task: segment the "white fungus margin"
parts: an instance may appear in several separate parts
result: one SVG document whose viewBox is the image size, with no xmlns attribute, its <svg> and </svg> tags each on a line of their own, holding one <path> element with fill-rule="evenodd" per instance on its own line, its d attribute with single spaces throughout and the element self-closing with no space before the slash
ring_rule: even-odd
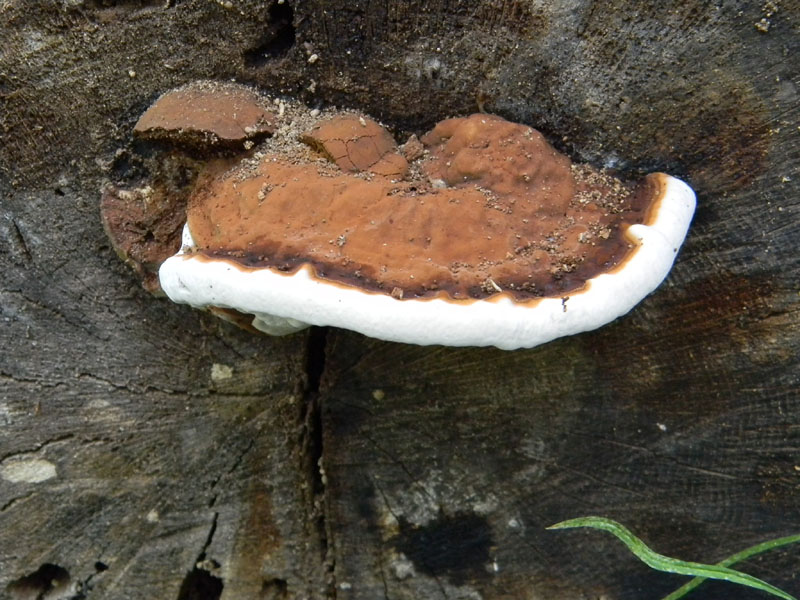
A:
<svg viewBox="0 0 800 600">
<path fill-rule="evenodd" d="M 589 279 L 583 287 L 564 296 L 515 301 L 506 293 L 479 300 L 401 299 L 318 278 L 308 264 L 289 274 L 266 268 L 249 268 L 225 259 L 213 259 L 192 253 L 193 241 L 187 225 L 181 251 L 163 263 L 159 273 L 161 286 L 171 300 L 200 308 L 212 306 L 232 309 L 254 315 L 252 326 L 268 334 L 283 335 L 297 331 L 309 325 L 332 326 L 353 330 L 378 339 L 423 345 L 474 346 L 493 346 L 508 350 L 533 347 L 560 337 L 595 329 L 627 313 L 665 279 L 688 230 L 695 208 L 695 193 L 683 181 L 661 173 L 662 196 L 648 223 L 631 225 L 625 234 L 636 246 L 614 271 Z"/>
</svg>

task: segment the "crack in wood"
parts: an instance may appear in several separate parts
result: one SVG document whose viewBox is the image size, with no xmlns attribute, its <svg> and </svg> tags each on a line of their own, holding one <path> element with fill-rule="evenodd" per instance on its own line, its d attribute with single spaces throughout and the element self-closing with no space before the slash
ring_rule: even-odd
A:
<svg viewBox="0 0 800 600">
<path fill-rule="evenodd" d="M 0 513 L 4 512 L 9 509 L 16 504 L 22 502 L 27 499 L 35 495 L 36 492 L 31 491 L 23 495 L 14 497 L 1 506 L 0 507 Z"/>
<path fill-rule="evenodd" d="M 412 486 L 417 486 L 421 493 L 431 501 L 431 503 L 438 506 L 439 502 L 427 491 L 418 477 L 414 475 L 409 467 L 399 458 L 395 456 L 370 436 L 365 434 L 364 437 L 376 450 L 388 458 L 391 464 L 398 467 L 406 475 Z M 469 474 L 463 473 L 464 477 Z"/>
<path fill-rule="evenodd" d="M 254 439 L 250 439 L 249 442 L 242 452 L 238 455 L 234 462 L 227 472 L 228 476 L 229 475 L 236 471 L 242 462 L 244 458 L 250 451 L 253 447 L 255 443 Z"/>
<path fill-rule="evenodd" d="M 82 380 L 87 380 L 106 385 L 114 389 L 126 391 L 132 394 L 146 394 L 152 392 L 158 392 L 166 395 L 183 397 L 192 395 L 188 390 L 177 390 L 168 388 L 164 388 L 151 384 L 141 386 L 130 383 L 117 383 L 112 380 L 104 378 L 100 376 L 85 372 L 80 372 L 75 374 L 75 379 Z M 241 396 L 241 394 L 230 394 L 237 397 Z M 224 397 L 227 394 L 216 394 Z"/>
<path fill-rule="evenodd" d="M 204 543 L 198 555 L 192 568 L 184 578 L 178 593 L 178 600 L 196 600 L 202 598 L 210 600 L 219 600 L 224 586 L 222 579 L 211 573 L 220 566 L 217 562 L 206 558 L 207 552 L 213 540 L 217 527 L 219 512 L 214 512 L 211 524 Z"/>
<path fill-rule="evenodd" d="M 38 379 L 30 377 L 17 376 L 7 372 L 0 372 L 0 381 L 12 382 L 16 384 L 37 386 L 43 388 L 56 388 L 62 386 L 67 386 L 69 382 L 60 380 L 54 381 L 43 379 Z"/>
<path fill-rule="evenodd" d="M 617 490 L 625 494 L 629 494 L 641 498 L 652 498 L 650 494 L 612 482 L 582 470 L 562 464 L 554 463 L 554 466 L 564 472 L 568 472 L 592 482 L 600 486 L 603 486 Z"/>
<path fill-rule="evenodd" d="M 23 256 L 26 262 L 32 262 L 33 260 L 29 247 L 22 232 L 15 219 L 11 218 L 11 222 L 13 235 L 13 240 L 17 248 Z"/>
<path fill-rule="evenodd" d="M 394 511 L 386 493 L 375 478 L 369 477 L 373 487 L 381 497 L 387 510 L 398 524 L 401 523 L 402 516 Z M 383 546 L 380 547 L 381 552 L 379 558 L 380 562 L 380 566 L 379 570 L 384 590 L 384 599 L 389 597 L 388 586 L 384 570 L 388 567 L 385 554 L 383 551 Z M 448 599 L 447 591 L 440 579 L 437 575 L 433 574 L 430 576 L 434 581 L 444 600 Z M 432 500 L 433 499 L 420 484 L 421 491 Z M 419 481 L 413 480 L 414 485 Z"/>
<path fill-rule="evenodd" d="M 12 458 L 31 454 L 35 454 L 40 452 L 49 446 L 60 443 L 62 443 L 75 437 L 75 434 L 69 433 L 45 441 L 38 444 L 31 449 L 13 451 L 0 456 L 0 463 Z"/>
<path fill-rule="evenodd" d="M 35 308 L 43 310 L 52 314 L 57 318 L 77 329 L 86 333 L 93 338 L 106 343 L 112 338 L 109 334 L 102 336 L 86 326 L 92 320 L 87 318 L 87 313 L 81 313 L 80 317 L 84 317 L 84 321 L 76 320 L 57 308 L 40 300 L 31 297 L 25 292 L 30 291 L 42 292 L 39 290 L 7 289 L 1 292 L 5 294 L 15 294 L 21 296 L 23 300 Z M 67 292 L 68 297 L 74 295 Z M 50 279 L 46 277 L 41 280 Z"/>
<path fill-rule="evenodd" d="M 207 552 L 212 542 L 217 529 L 219 514 L 216 510 L 213 514 L 212 520 L 206 539 L 194 564 L 198 564 L 205 560 Z"/>
<path fill-rule="evenodd" d="M 246 447 L 237 455 L 232 464 L 225 472 L 217 475 L 211 482 L 209 486 L 209 491 L 212 494 L 207 507 L 212 508 L 215 506 L 218 496 L 214 491 L 219 483 L 225 475 L 231 475 L 239 466 L 242 462 L 245 456 L 254 446 L 254 440 L 250 439 Z"/>
<path fill-rule="evenodd" d="M 76 373 L 71 379 L 56 379 L 52 377 L 39 379 L 31 377 L 24 377 L 5 372 L 0 372 L 0 381 L 5 380 L 16 384 L 31 385 L 49 389 L 61 387 L 71 388 L 74 384 L 73 379 L 79 380 L 87 380 L 110 387 L 114 389 L 128 392 L 132 394 L 144 394 L 155 392 L 171 396 L 188 397 L 190 398 L 201 394 L 197 392 L 192 392 L 185 389 L 177 389 L 163 388 L 150 384 L 143 386 L 134 385 L 130 383 L 126 384 L 117 383 L 111 380 L 85 372 Z M 228 397 L 240 398 L 244 396 L 256 396 L 256 393 L 247 394 L 237 393 L 215 392 L 215 396 L 223 398 Z"/>
<path fill-rule="evenodd" d="M 305 368 L 306 381 L 303 391 L 303 413 L 302 468 L 306 474 L 308 482 L 307 511 L 319 544 L 319 552 L 328 577 L 327 597 L 336 598 L 335 565 L 335 558 L 325 504 L 326 487 L 322 460 L 323 454 L 322 407 L 320 387 L 325 370 L 328 329 L 323 327 L 312 327 L 308 337 Z"/>
<path fill-rule="evenodd" d="M 574 430 L 570 433 L 574 435 L 579 435 L 596 441 L 625 449 L 644 453 L 656 461 L 668 463 L 687 470 L 705 475 L 731 480 L 737 480 L 744 481 L 749 479 L 737 475 L 683 462 L 676 457 L 670 456 L 666 454 L 658 452 L 648 447 L 642 446 Z M 557 467 L 574 472 L 595 481 L 595 477 L 579 470 L 574 469 L 567 466 L 558 464 Z M 597 482 L 607 485 L 632 493 L 637 494 L 634 491 L 597 478 Z"/>
<path fill-rule="evenodd" d="M 99 559 L 106 553 L 107 545 L 104 545 L 94 564 L 94 571 L 78 582 L 77 591 L 82 597 L 85 593 L 91 590 L 92 584 L 92 580 L 98 575 L 109 569 L 108 565 Z"/>
</svg>

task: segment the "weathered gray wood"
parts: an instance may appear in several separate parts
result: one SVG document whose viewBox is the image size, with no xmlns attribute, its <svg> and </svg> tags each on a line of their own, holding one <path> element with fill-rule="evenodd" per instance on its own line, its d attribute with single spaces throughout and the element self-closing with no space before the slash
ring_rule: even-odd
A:
<svg viewBox="0 0 800 600">
<path fill-rule="evenodd" d="M 328 0 L 272 2 L 26 2 L 11 0 L 0 9 L 0 597 L 34 598 L 53 584 L 89 598 L 660 598 L 684 580 L 651 572 L 602 532 L 544 530 L 560 519 L 595 513 L 620 519 L 663 553 L 712 562 L 760 540 L 799 532 L 800 366 L 800 224 L 798 3 L 603 2 L 467 1 L 359 2 Z M 630 315 L 599 331 L 523 352 L 415 347 L 380 342 L 338 330 L 273 339 L 257 337 L 146 294 L 109 248 L 96 209 L 103 182 L 135 180 L 142 173 L 129 135 L 136 118 L 158 93 L 197 78 L 234 79 L 315 102 L 361 108 L 403 133 L 420 132 L 442 117 L 482 109 L 531 124 L 570 156 L 631 171 L 663 169 L 687 178 L 698 191 L 699 209 L 690 236 L 667 283 Z M 798 595 L 796 548 L 748 562 L 746 569 Z M 706 582 L 693 597 L 752 598 L 754 592 Z"/>
<path fill-rule="evenodd" d="M 324 588 L 320 565 L 325 552 L 317 534 L 304 442 L 303 337 L 275 340 L 253 337 L 213 319 L 149 297 L 116 264 L 92 209 L 88 215 L 74 208 L 82 199 L 70 191 L 61 197 L 41 190 L 36 195 L 18 194 L 3 198 L 4 260 L 3 292 L 2 436 L 2 586 L 51 562 L 69 571 L 70 580 L 96 597 L 176 597 L 187 574 L 205 560 L 206 570 L 224 580 L 231 597 L 255 597 L 264 585 L 288 586 L 310 595 Z M 52 470 L 52 477 L 37 482 L 41 470 Z"/>
</svg>

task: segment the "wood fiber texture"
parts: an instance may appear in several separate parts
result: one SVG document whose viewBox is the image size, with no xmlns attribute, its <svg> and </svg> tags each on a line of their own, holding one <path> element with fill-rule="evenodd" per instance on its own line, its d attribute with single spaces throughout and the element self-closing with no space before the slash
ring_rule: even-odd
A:
<svg viewBox="0 0 800 600">
<path fill-rule="evenodd" d="M 756 3 L 742 0 L 643 2 L 612 0 L 217 1 L 5 0 L 0 12 L 0 598 L 349 599 L 658 599 L 685 580 L 648 570 L 603 532 L 544 530 L 559 520 L 593 514 L 618 519 L 663 554 L 712 563 L 749 545 L 800 530 L 800 167 L 800 5 L 797 0 Z M 668 281 L 631 313 L 605 328 L 526 351 L 408 346 L 371 340 L 347 331 L 317 329 L 283 338 L 260 337 L 144 292 L 132 271 L 116 257 L 103 231 L 98 210 L 101 186 L 140 182 L 148 146 L 132 139 L 132 126 L 156 96 L 199 78 L 242 82 L 309 103 L 359 109 L 385 122 L 402 141 L 444 118 L 483 110 L 535 127 L 569 157 L 632 175 L 658 169 L 685 178 L 699 193 L 695 221 Z M 740 568 L 800 596 L 800 551 L 791 547 L 750 561 Z M 704 583 L 693 598 L 753 598 L 753 592 L 722 583 Z"/>
</svg>

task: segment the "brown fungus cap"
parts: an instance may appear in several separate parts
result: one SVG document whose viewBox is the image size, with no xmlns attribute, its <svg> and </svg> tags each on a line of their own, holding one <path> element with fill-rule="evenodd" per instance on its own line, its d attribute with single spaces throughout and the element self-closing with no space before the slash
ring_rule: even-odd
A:
<svg viewBox="0 0 800 600">
<path fill-rule="evenodd" d="M 336 150 L 331 141 L 356 140 L 362 119 L 346 115 L 312 129 L 303 139 L 338 164 L 346 156 L 355 168 L 328 165 L 301 153 L 267 152 L 222 175 L 210 174 L 200 180 L 188 205 L 188 224 L 199 254 L 227 258 L 248 267 L 263 266 L 286 272 L 309 263 L 320 278 L 404 298 L 444 295 L 453 299 L 483 298 L 503 291 L 518 300 L 562 294 L 581 288 L 587 280 L 622 263 L 631 246 L 623 231 L 631 224 L 644 221 L 649 204 L 660 195 L 658 178 L 647 178 L 637 185 L 627 184 L 589 166 L 574 166 L 531 128 L 482 114 L 444 121 L 422 138 L 426 154 L 412 163 L 404 180 L 375 167 L 388 155 L 396 156 L 394 142 L 378 149 L 361 164 L 351 159 L 348 148 Z M 386 139 L 388 132 L 376 132 L 370 124 L 370 139 Z M 345 134 L 329 136 L 325 131 L 339 126 Z"/>
<path fill-rule="evenodd" d="M 490 191 L 510 214 L 518 201 L 524 202 L 528 205 L 519 208 L 524 211 L 535 210 L 544 215 L 564 215 L 575 193 L 575 184 L 570 172 L 570 160 L 550 146 L 540 133 L 531 128 L 490 115 L 476 114 L 469 117 L 449 119 L 441 122 L 420 140 L 431 150 L 433 159 L 425 163 L 425 169 L 431 179 L 459 188 L 474 186 Z"/>
<path fill-rule="evenodd" d="M 164 141 L 182 146 L 206 148 L 212 147 L 241 148 L 245 142 L 262 138 L 273 133 L 275 129 L 275 115 L 265 108 L 264 98 L 248 87 L 239 84 L 211 82 L 196 82 L 164 94 L 148 108 L 134 127 L 135 134 L 146 139 Z"/>
</svg>

